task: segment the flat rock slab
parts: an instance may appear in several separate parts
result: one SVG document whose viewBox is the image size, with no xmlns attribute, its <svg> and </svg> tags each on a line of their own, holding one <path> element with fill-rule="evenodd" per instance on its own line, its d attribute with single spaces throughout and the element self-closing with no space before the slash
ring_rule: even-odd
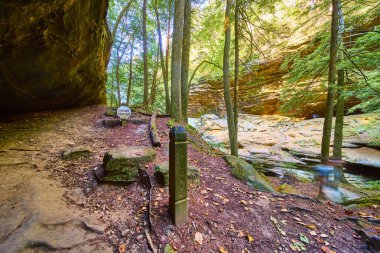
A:
<svg viewBox="0 0 380 253">
<path fill-rule="evenodd" d="M 138 176 L 138 170 L 140 167 L 143 168 L 145 164 L 152 161 L 156 154 L 155 150 L 151 148 L 143 146 L 130 146 L 126 147 L 120 147 L 112 149 L 105 153 L 103 160 L 103 167 L 105 171 L 105 175 L 102 180 L 104 181 L 115 182 L 123 183 L 132 182 L 136 180 Z"/>
<path fill-rule="evenodd" d="M 107 119 L 103 120 L 103 123 L 104 127 L 109 128 L 120 127 L 122 124 L 120 119 L 115 118 L 113 119 Z"/>
<path fill-rule="evenodd" d="M 164 187 L 169 185 L 169 167 L 168 163 L 162 163 L 164 164 L 159 164 L 154 167 L 155 174 L 156 179 L 161 186 Z M 194 166 L 188 166 L 187 171 L 188 183 L 192 183 L 197 184 L 199 183 L 199 169 Z"/>
<path fill-rule="evenodd" d="M 92 151 L 90 148 L 82 146 L 78 146 L 65 151 L 62 156 L 63 158 L 68 159 L 76 159 L 78 158 L 87 157 L 91 155 Z"/>
</svg>

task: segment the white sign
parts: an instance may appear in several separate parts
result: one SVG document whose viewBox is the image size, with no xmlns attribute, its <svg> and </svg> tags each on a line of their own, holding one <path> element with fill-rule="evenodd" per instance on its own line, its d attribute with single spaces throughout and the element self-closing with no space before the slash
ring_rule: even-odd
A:
<svg viewBox="0 0 380 253">
<path fill-rule="evenodd" d="M 122 106 L 117 109 L 117 116 L 124 120 L 128 119 L 131 115 L 131 109 L 129 107 L 125 106 Z"/>
</svg>

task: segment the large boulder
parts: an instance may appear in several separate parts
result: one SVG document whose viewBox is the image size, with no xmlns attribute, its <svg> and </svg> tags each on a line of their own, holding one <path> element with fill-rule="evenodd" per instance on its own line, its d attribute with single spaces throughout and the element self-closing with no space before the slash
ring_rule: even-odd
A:
<svg viewBox="0 0 380 253">
<path fill-rule="evenodd" d="M 65 108 L 84 105 L 105 103 L 106 99 L 105 89 L 106 69 L 110 46 L 110 38 L 106 20 L 108 0 L 35 0 L 33 1 L 0 1 L 0 114 L 18 111 L 32 111 L 50 109 Z"/>
<path fill-rule="evenodd" d="M 246 182 L 249 186 L 255 189 L 271 192 L 275 192 L 275 191 L 271 184 L 268 180 L 266 180 L 265 176 L 261 174 L 256 170 L 253 168 L 254 167 L 242 159 L 235 156 L 227 155 L 226 154 L 225 159 L 230 167 L 231 167 L 231 171 L 234 176 L 239 179 Z"/>
<path fill-rule="evenodd" d="M 103 167 L 105 171 L 105 175 L 101 180 L 110 182 L 123 183 L 132 182 L 136 180 L 138 176 L 138 170 L 141 166 L 143 169 L 145 164 L 152 161 L 156 154 L 155 150 L 151 148 L 143 146 L 129 146 L 127 147 L 121 147 L 115 148 L 105 153 L 103 160 Z"/>
<path fill-rule="evenodd" d="M 168 163 L 162 163 L 164 164 L 159 164 L 154 167 L 154 168 L 155 173 L 154 174 L 159 184 L 163 187 L 168 186 L 169 184 L 169 167 Z M 199 182 L 199 169 L 193 166 L 188 166 L 187 171 L 188 180 L 188 184 L 191 183 L 198 184 Z"/>
</svg>

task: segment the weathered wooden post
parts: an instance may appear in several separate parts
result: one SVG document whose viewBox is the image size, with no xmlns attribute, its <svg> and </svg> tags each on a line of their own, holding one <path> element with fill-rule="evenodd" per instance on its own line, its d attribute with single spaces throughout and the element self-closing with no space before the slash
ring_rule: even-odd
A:
<svg viewBox="0 0 380 253">
<path fill-rule="evenodd" d="M 179 225 L 186 222 L 188 217 L 187 182 L 187 134 L 185 129 L 181 126 L 176 126 L 171 129 L 169 133 L 170 142 L 169 145 L 169 195 L 170 193 L 169 202 L 169 210 L 171 218 L 175 225 Z"/>
</svg>

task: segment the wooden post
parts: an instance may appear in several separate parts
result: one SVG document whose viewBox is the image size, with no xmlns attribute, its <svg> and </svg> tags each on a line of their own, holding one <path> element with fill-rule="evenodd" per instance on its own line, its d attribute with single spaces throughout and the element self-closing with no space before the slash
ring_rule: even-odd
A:
<svg viewBox="0 0 380 253">
<path fill-rule="evenodd" d="M 171 129 L 169 135 L 170 140 L 169 147 L 169 192 L 170 196 L 169 201 L 169 209 L 170 215 L 172 220 L 175 225 L 179 225 L 185 223 L 188 217 L 187 182 L 187 134 L 185 129 L 181 126 L 176 126 Z"/>
<path fill-rule="evenodd" d="M 121 122 L 122 127 L 125 127 L 127 124 L 127 120 L 126 119 L 122 119 Z"/>
</svg>

